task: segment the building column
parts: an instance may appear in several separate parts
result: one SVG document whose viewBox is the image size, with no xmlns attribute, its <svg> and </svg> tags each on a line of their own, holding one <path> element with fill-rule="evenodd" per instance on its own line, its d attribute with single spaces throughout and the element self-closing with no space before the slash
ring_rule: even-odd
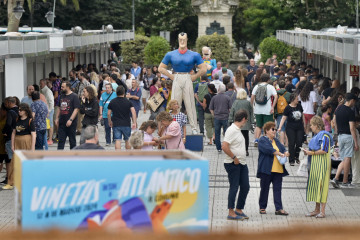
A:
<svg viewBox="0 0 360 240">
<path fill-rule="evenodd" d="M 100 50 L 96 50 L 94 51 L 95 59 L 94 63 L 95 63 L 97 68 L 100 70 L 100 64 L 102 64 L 101 60 L 99 59 L 101 58 L 100 53 L 101 55 Z"/>
<path fill-rule="evenodd" d="M 53 62 L 54 66 L 53 64 L 53 70 L 56 74 L 61 75 L 60 72 L 61 67 L 60 58 L 58 57 L 54 57 Z"/>
<path fill-rule="evenodd" d="M 353 81 L 353 77 L 350 76 L 350 64 L 343 64 L 343 67 L 346 69 L 343 69 L 344 75 L 343 75 L 345 82 L 346 80 L 347 88 L 347 92 L 351 92 L 350 91 L 353 87 L 356 84 Z"/>
<path fill-rule="evenodd" d="M 50 55 L 52 57 L 46 58 L 45 59 L 45 76 L 48 76 L 49 73 L 53 71 L 52 68 L 52 58 L 54 58 Z M 42 79 L 44 77 L 43 75 Z"/>
<path fill-rule="evenodd" d="M 25 96 L 26 92 L 27 76 L 27 62 L 26 58 L 8 58 L 10 59 L 5 59 L 5 96 L 15 96 L 21 99 Z"/>
<path fill-rule="evenodd" d="M 60 73 L 56 73 L 63 77 L 68 77 L 67 62 L 68 60 L 67 55 L 62 55 L 60 59 L 61 68 L 61 72 Z"/>
</svg>

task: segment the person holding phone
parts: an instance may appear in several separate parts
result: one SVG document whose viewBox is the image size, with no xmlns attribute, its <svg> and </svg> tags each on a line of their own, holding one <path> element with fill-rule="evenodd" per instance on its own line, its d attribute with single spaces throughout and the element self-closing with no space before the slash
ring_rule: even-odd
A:
<svg viewBox="0 0 360 240">
<path fill-rule="evenodd" d="M 270 185 L 272 182 L 273 188 L 273 193 L 275 208 L 275 215 L 282 215 L 287 216 L 288 214 L 283 208 L 281 196 L 282 186 L 282 181 L 283 177 L 289 175 L 284 165 L 280 164 L 277 156 L 284 157 L 289 157 L 290 155 L 285 148 L 276 137 L 276 126 L 274 122 L 267 122 L 263 127 L 264 132 L 264 136 L 259 139 L 258 148 L 259 152 L 258 161 L 257 178 L 260 178 L 260 196 L 259 200 L 260 214 L 266 214 L 266 211 L 268 199 Z"/>
<path fill-rule="evenodd" d="M 303 149 L 304 153 L 309 156 L 310 170 L 308 180 L 306 196 L 306 200 L 316 202 L 315 210 L 305 215 L 308 217 L 325 218 L 325 208 L 327 200 L 328 194 L 331 170 L 331 153 L 330 148 L 334 145 L 332 137 L 330 133 L 324 130 L 324 124 L 321 117 L 315 115 L 310 121 L 310 129 L 316 135 L 309 141 L 309 150 Z"/>
</svg>

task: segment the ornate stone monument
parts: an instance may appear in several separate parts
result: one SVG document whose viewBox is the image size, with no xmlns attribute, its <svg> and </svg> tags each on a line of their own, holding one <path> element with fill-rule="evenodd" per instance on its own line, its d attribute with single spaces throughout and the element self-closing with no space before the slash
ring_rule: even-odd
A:
<svg viewBox="0 0 360 240">
<path fill-rule="evenodd" d="M 210 35 L 216 32 L 219 34 L 224 34 L 228 36 L 232 43 L 232 18 L 235 10 L 238 6 L 240 0 L 192 0 L 192 5 L 198 17 L 198 36 L 206 35 Z"/>
</svg>

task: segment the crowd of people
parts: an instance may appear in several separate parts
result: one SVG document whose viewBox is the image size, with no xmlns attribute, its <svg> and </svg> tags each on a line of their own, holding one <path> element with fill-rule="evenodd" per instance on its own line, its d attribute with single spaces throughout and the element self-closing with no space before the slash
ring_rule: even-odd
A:
<svg viewBox="0 0 360 240">
<path fill-rule="evenodd" d="M 98 70 L 94 64 L 80 65 L 70 71 L 67 77 L 60 76 L 53 72 L 49 73 L 49 77 L 27 87 L 27 95 L 20 100 L 15 96 L 8 96 L 1 105 L 0 118 L 0 128 L 2 132 L 0 139 L 0 160 L 6 164 L 7 178 L 3 181 L 4 189 L 13 189 L 13 151 L 18 150 L 47 150 L 49 146 L 57 142 L 57 150 L 64 150 L 67 137 L 69 139 L 70 149 L 104 149 L 99 143 L 98 127 L 103 126 L 105 130 L 105 144 L 120 150 L 124 140 L 126 149 L 184 149 L 187 137 L 186 126 L 190 113 L 194 119 L 194 108 L 199 124 L 191 123 L 192 134 L 197 134 L 197 129 L 206 139 L 206 144 L 215 146 L 220 155 L 224 151 L 224 166 L 229 178 L 230 187 L 228 207 L 230 220 L 242 220 L 248 218 L 243 211 L 250 186 L 246 158 L 249 154 L 250 133 L 254 132 L 254 145 L 258 146 L 259 152 L 257 176 L 260 180 L 261 190 L 259 204 L 260 214 L 266 214 L 266 210 L 270 184 L 273 183 L 274 199 L 277 215 L 289 215 L 282 207 L 281 196 L 282 178 L 288 174 L 284 166 L 287 158 L 290 166 L 300 163 L 300 151 L 308 157 L 308 175 L 307 200 L 316 202 L 316 209 L 306 216 L 324 217 L 329 183 L 336 187 L 354 188 L 354 184 L 360 184 L 360 168 L 358 152 L 359 144 L 359 134 L 356 130 L 360 123 L 360 102 L 358 97 L 360 89 L 355 87 L 347 93 L 345 84 L 340 85 L 340 80 L 323 77 L 319 70 L 304 62 L 296 64 L 289 56 L 279 61 L 275 54 L 264 63 L 251 59 L 248 66 L 239 66 L 234 73 L 229 68 L 227 63 L 218 62 L 212 67 L 207 68 L 207 73 L 199 78 L 193 89 L 195 98 L 191 100 L 180 96 L 178 91 L 173 91 L 173 87 L 178 87 L 178 83 L 170 78 L 171 74 L 161 74 L 157 66 L 141 67 L 135 62 L 121 73 L 116 62 L 109 61 L 107 65 L 103 63 Z M 334 178 L 330 182 L 331 158 L 341 160 Z M 139 113 L 150 112 L 149 121 L 138 122 Z M 235 198 L 240 187 L 240 192 L 235 209 Z M 203 55 L 211 51 L 206 46 L 203 50 Z M 191 69 L 190 75 L 195 76 L 196 69 Z M 158 107 L 151 107 L 154 100 L 158 103 Z M 76 135 L 80 135 L 80 142 L 76 143 Z M 352 183 L 348 177 L 352 168 Z"/>
</svg>

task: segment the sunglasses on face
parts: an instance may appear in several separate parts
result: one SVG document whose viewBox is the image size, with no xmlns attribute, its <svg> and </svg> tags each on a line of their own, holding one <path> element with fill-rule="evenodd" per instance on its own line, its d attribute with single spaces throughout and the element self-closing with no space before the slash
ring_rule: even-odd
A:
<svg viewBox="0 0 360 240">
<path fill-rule="evenodd" d="M 271 128 L 272 131 L 277 131 L 277 129 L 275 128 Z"/>
</svg>

